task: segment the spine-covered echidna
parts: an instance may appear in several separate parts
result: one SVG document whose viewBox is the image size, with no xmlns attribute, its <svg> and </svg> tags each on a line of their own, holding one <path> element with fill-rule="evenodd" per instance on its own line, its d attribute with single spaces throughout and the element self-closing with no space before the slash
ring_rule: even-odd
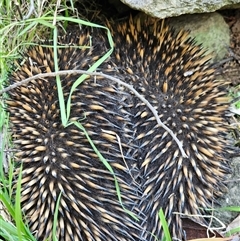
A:
<svg viewBox="0 0 240 241">
<path fill-rule="evenodd" d="M 138 171 L 136 180 L 141 190 L 142 195 L 139 199 L 138 207 L 145 217 L 141 224 L 142 230 L 141 240 L 155 240 L 153 234 L 160 238 L 162 232 L 158 212 L 162 207 L 172 231 L 172 236 L 180 239 L 184 237 L 181 218 L 184 214 L 195 215 L 190 217 L 203 223 L 204 219 L 200 217 L 204 212 L 204 208 L 212 206 L 212 202 L 226 189 L 222 181 L 230 171 L 226 157 L 230 150 L 229 140 L 225 137 L 228 128 L 226 116 L 228 109 L 229 100 L 226 89 L 227 81 L 220 79 L 215 70 L 209 62 L 210 58 L 201 47 L 196 45 L 186 32 L 182 31 L 177 33 L 161 23 L 156 23 L 151 26 L 142 25 L 138 19 L 135 23 L 131 20 L 116 27 L 113 37 L 116 45 L 115 56 L 115 63 L 139 93 L 143 95 L 156 109 L 163 123 L 169 127 L 181 142 L 188 157 L 184 158 L 177 144 L 165 129 L 159 127 L 151 111 L 134 96 L 131 112 L 134 117 L 132 121 L 135 132 L 134 141 L 138 152 L 134 158 L 137 162 Z"/>
<path fill-rule="evenodd" d="M 61 193 L 58 213 L 57 238 L 64 241 L 109 240 L 160 240 L 163 234 L 158 213 L 162 207 L 168 222 L 173 238 L 183 238 L 181 214 L 200 215 L 204 212 L 202 208 L 210 207 L 212 202 L 222 193 L 223 181 L 229 169 L 225 155 L 228 151 L 229 145 L 224 134 L 227 130 L 225 115 L 228 108 L 224 81 L 216 78 L 215 71 L 209 64 L 210 57 L 205 55 L 203 50 L 184 32 L 178 33 L 164 25 L 162 21 L 151 24 L 148 19 L 142 24 L 140 20 L 135 21 L 131 20 L 110 27 L 115 45 L 114 54 L 100 66 L 100 71 L 119 78 L 133 86 L 157 111 L 160 118 L 173 132 L 182 144 L 188 157 L 183 157 L 176 142 L 168 132 L 158 124 L 151 110 L 136 96 L 124 87 L 100 77 L 88 77 L 72 94 L 71 119 L 80 121 L 85 128 L 96 147 L 112 167 L 120 187 L 122 204 L 117 195 L 114 177 L 98 157 L 84 133 L 73 125 L 63 128 L 61 121 L 57 87 L 55 76 L 31 81 L 28 85 L 19 87 L 10 91 L 8 103 L 17 159 L 22 166 L 22 199 L 21 204 L 31 229 L 40 241 L 52 236 L 53 218 L 58 197 Z M 105 33 L 95 29 L 84 28 L 73 34 L 69 34 L 58 40 L 63 44 L 71 43 L 76 45 L 58 49 L 58 62 L 60 70 L 87 69 L 106 52 L 107 47 Z M 30 76 L 54 71 L 53 48 L 37 46 L 30 49 L 27 53 L 26 62 L 11 76 L 11 82 L 18 82 Z M 61 83 L 66 102 L 72 85 L 79 75 L 71 75 L 61 76 Z M 128 210 L 133 212 L 137 220 L 124 210 L 123 206 Z M 77 48 L 77 45 L 90 47 Z"/>
<path fill-rule="evenodd" d="M 22 86 L 11 91 L 8 103 L 14 138 L 17 150 L 16 156 L 22 164 L 22 208 L 29 222 L 30 228 L 39 240 L 52 239 L 53 224 L 56 202 L 61 193 L 60 202 L 58 211 L 57 236 L 59 241 L 96 240 L 137 240 L 137 226 L 131 218 L 122 207 L 118 199 L 113 175 L 106 168 L 93 149 L 84 133 L 73 125 L 66 128 L 62 126 L 56 81 L 55 77 L 38 79 L 30 82 L 27 86 Z M 85 127 L 91 139 L 99 151 L 111 165 L 114 171 L 121 189 L 125 191 L 121 195 L 125 208 L 129 209 L 135 205 L 135 191 L 124 177 L 129 175 L 128 170 L 123 160 L 131 159 L 132 150 L 128 144 L 134 135 L 131 122 L 124 108 L 125 102 L 128 98 L 129 94 L 121 90 L 120 86 L 115 86 L 109 81 L 92 77 L 84 81 L 73 94 L 70 119 L 78 121 Z M 58 53 L 59 70 L 70 70 L 79 69 L 86 70 L 98 60 L 107 51 L 105 33 L 96 31 L 91 32 L 91 28 L 85 28 L 80 32 L 68 35 L 59 39 L 63 46 L 59 46 Z M 54 65 L 53 48 L 40 46 L 29 49 L 26 61 L 14 74 L 10 81 L 16 82 L 40 73 L 54 72 Z M 60 78 L 66 103 L 71 87 L 80 75 L 67 75 Z M 70 43 L 76 46 L 67 47 Z M 121 143 L 117 142 L 120 136 Z"/>
</svg>

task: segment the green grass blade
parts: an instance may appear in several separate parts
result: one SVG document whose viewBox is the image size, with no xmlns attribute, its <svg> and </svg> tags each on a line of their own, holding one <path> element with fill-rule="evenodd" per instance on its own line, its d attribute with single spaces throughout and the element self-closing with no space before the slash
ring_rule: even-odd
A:
<svg viewBox="0 0 240 241">
<path fill-rule="evenodd" d="M 54 215 L 53 228 L 53 241 L 58 241 L 57 236 L 56 238 L 56 233 L 58 218 L 58 214 L 60 203 L 61 198 L 62 194 L 62 191 L 59 195 L 58 200 L 57 198 L 57 203 L 56 203 Z"/>
<path fill-rule="evenodd" d="M 67 117 L 66 115 L 67 120 L 69 120 L 71 107 L 71 97 L 74 91 L 77 87 L 79 85 L 84 81 L 87 76 L 87 75 L 84 74 L 78 78 L 74 83 L 71 88 L 68 99 L 67 104 Z M 111 54 L 113 50 L 114 49 L 110 49 L 106 54 L 97 61 L 96 62 L 95 64 L 90 67 L 87 71 L 92 72 L 94 72 L 100 64 L 102 64 Z"/>
<path fill-rule="evenodd" d="M 162 208 L 161 208 L 158 214 L 159 216 L 159 218 L 163 228 L 165 239 L 167 241 L 172 241 L 168 226 L 168 223 L 167 222 L 163 211 Z"/>
<path fill-rule="evenodd" d="M 215 210 L 227 211 L 236 212 L 240 212 L 240 206 L 228 206 L 230 207 L 226 207 L 216 208 Z"/>
<path fill-rule="evenodd" d="M 19 241 L 22 241 L 22 231 L 24 228 L 21 221 L 22 220 L 21 203 L 21 188 L 22 170 L 22 165 L 21 165 L 19 174 L 18 179 L 16 192 L 15 203 L 15 216 L 14 221 L 15 219 L 18 235 Z"/>
<path fill-rule="evenodd" d="M 0 193 L 0 199 L 6 208 L 8 212 L 13 218 L 15 217 L 15 213 L 13 208 L 11 204 L 11 200 L 10 200 L 8 195 L 7 194 L 2 192 L 1 190 Z"/>
<path fill-rule="evenodd" d="M 73 124 L 81 130 L 83 131 L 88 140 L 90 144 L 93 149 L 105 166 L 113 176 L 114 178 L 116 190 L 118 198 L 119 201 L 121 205 L 125 212 L 129 215 L 134 219 L 137 221 L 138 221 L 138 219 L 136 215 L 132 212 L 126 209 L 123 205 L 121 197 L 120 188 L 115 174 L 111 166 L 98 150 L 95 145 L 92 141 L 86 130 L 82 125 L 81 123 L 75 121 L 68 124 L 68 126 L 72 124 Z"/>
<path fill-rule="evenodd" d="M 34 21 L 32 22 L 21 31 L 18 33 L 18 37 L 22 37 L 20 36 L 24 35 L 30 31 L 28 30 L 35 28 L 33 27 L 37 27 L 37 23 Z"/>
<path fill-rule="evenodd" d="M 18 178 L 17 185 L 15 201 L 15 215 L 14 219 L 16 224 L 18 235 L 18 239 L 19 241 L 23 241 L 23 237 L 26 236 L 30 237 L 32 239 L 30 240 L 35 240 L 35 239 L 29 230 L 25 225 L 23 221 L 22 215 L 21 204 L 21 189 L 22 171 L 22 166 L 21 164 L 20 170 L 18 174 Z"/>
<path fill-rule="evenodd" d="M 65 128 L 67 125 L 66 109 L 65 107 L 64 98 L 60 76 L 56 76 L 56 80 L 57 86 L 58 94 L 60 109 L 62 123 Z M 58 35 L 57 31 L 57 27 L 55 27 L 54 30 L 54 42 L 53 40 L 54 47 L 53 45 L 54 53 L 54 67 L 56 72 L 59 71 L 58 62 L 58 57 L 57 44 L 58 40 L 57 39 Z"/>
<path fill-rule="evenodd" d="M 236 227 L 238 228 L 234 228 L 226 232 L 226 236 L 229 237 L 235 234 L 240 233 L 240 227 Z"/>
</svg>

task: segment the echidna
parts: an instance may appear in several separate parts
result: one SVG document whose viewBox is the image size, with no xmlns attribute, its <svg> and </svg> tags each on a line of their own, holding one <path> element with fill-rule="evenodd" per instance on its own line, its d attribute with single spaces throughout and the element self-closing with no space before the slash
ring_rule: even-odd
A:
<svg viewBox="0 0 240 241">
<path fill-rule="evenodd" d="M 113 34 L 116 47 L 115 54 L 115 63 L 122 74 L 127 76 L 127 81 L 154 106 L 164 124 L 170 128 L 182 144 L 188 158 L 183 157 L 177 144 L 166 130 L 158 126 L 155 118 L 150 110 L 134 96 L 133 101 L 134 108 L 129 110 L 134 117 L 132 121 L 135 132 L 134 141 L 137 151 L 135 158 L 138 170 L 136 180 L 141 190 L 142 195 L 139 199 L 138 207 L 141 213 L 145 214 L 145 218 L 140 225 L 143 229 L 141 240 L 155 240 L 155 237 L 161 237 L 162 232 L 158 213 L 162 207 L 169 224 L 173 237 L 182 239 L 184 235 L 181 217 L 185 215 L 195 215 L 190 217 L 204 223 L 202 216 L 205 207 L 211 207 L 213 201 L 226 189 L 222 181 L 230 171 L 226 156 L 230 151 L 230 143 L 226 136 L 226 132 L 228 128 L 226 116 L 229 100 L 226 89 L 227 81 L 217 78 L 217 73 L 210 63 L 211 55 L 205 55 L 205 51 L 190 38 L 187 32 L 181 31 L 177 33 L 171 28 L 163 24 L 163 22 L 145 25 L 148 20 L 142 25 L 140 18 L 135 22 L 131 20 L 115 27 Z"/>
<path fill-rule="evenodd" d="M 43 240 L 51 236 L 56 202 L 61 192 L 58 214 L 57 233 L 58 240 L 148 240 L 160 240 L 163 234 L 158 214 L 160 208 L 164 210 L 173 238 L 183 238 L 181 214 L 201 215 L 203 211 L 199 208 L 209 207 L 222 192 L 224 178 L 229 169 L 225 156 L 228 152 L 229 145 L 224 133 L 227 129 L 225 116 L 228 106 L 224 81 L 216 78 L 215 71 L 209 63 L 210 57 L 183 32 L 176 33 L 160 21 L 152 25 L 148 18 L 143 25 L 139 19 L 135 23 L 131 17 L 129 21 L 110 26 L 115 44 L 115 49 L 111 58 L 100 66 L 100 71 L 117 77 L 132 85 L 142 95 L 147 99 L 158 112 L 160 118 L 173 132 L 181 142 L 188 157 L 184 159 L 177 145 L 168 132 L 158 125 L 152 112 L 135 96 L 127 88 L 119 86 L 105 78 L 90 77 L 81 84 L 73 94 L 72 98 L 71 119 L 80 120 L 97 148 L 113 168 L 120 187 L 123 206 L 134 213 L 139 221 L 134 220 L 123 208 L 117 196 L 114 178 L 98 157 L 84 134 L 73 125 L 63 128 L 61 121 L 57 89 L 55 77 L 34 80 L 26 86 L 19 87 L 11 91 L 8 103 L 14 138 L 17 150 L 16 157 L 23 164 L 22 179 L 22 207 L 31 229 L 39 240 Z M 99 30 L 84 28 L 59 40 L 63 44 L 72 44 L 91 47 L 81 48 L 74 46 L 58 49 L 59 66 L 61 70 L 81 69 L 86 70 L 103 54 L 107 48 L 105 33 Z M 10 81 L 17 82 L 36 74 L 54 71 L 53 48 L 37 46 L 27 52 L 26 62 L 14 74 Z M 72 85 L 79 75 L 75 74 L 60 78 L 66 102 Z"/>
<path fill-rule="evenodd" d="M 84 133 L 73 125 L 66 128 L 62 127 L 56 81 L 55 77 L 42 79 L 37 79 L 26 86 L 22 86 L 10 92 L 9 108 L 13 130 L 13 135 L 17 150 L 16 156 L 22 163 L 22 196 L 21 205 L 28 220 L 30 228 L 39 240 L 51 239 L 56 202 L 61 192 L 60 203 L 58 212 L 57 234 L 58 240 L 136 240 L 136 230 L 137 226 L 134 221 L 124 210 L 118 199 L 113 175 L 106 168 L 93 149 Z M 90 137 L 101 154 L 107 159 L 114 171 L 121 189 L 125 189 L 121 197 L 125 208 L 130 209 L 135 203 L 135 189 L 123 178 L 129 174 L 124 160 L 131 159 L 131 147 L 127 145 L 132 139 L 131 121 L 123 107 L 127 104 L 128 94 L 107 80 L 91 77 L 79 86 L 72 96 L 71 119 L 80 121 L 86 129 Z M 58 40 L 64 45 L 71 43 L 78 46 L 62 46 L 58 49 L 58 62 L 60 70 L 87 69 L 107 51 L 105 33 L 91 32 L 91 28 L 84 28 L 77 34 L 69 34 Z M 26 61 L 12 77 L 12 82 L 17 82 L 31 76 L 41 73 L 54 72 L 53 48 L 39 46 L 29 49 Z M 67 101 L 71 87 L 80 75 L 69 75 L 60 78 L 65 99 Z M 79 46 L 86 46 L 80 49 Z"/>
</svg>

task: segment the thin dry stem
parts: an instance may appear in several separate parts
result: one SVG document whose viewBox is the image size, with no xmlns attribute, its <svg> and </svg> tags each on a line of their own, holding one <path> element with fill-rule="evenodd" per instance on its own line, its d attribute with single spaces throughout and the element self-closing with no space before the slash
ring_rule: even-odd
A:
<svg viewBox="0 0 240 241">
<path fill-rule="evenodd" d="M 100 76 L 106 78 L 115 82 L 125 87 L 135 94 L 134 95 L 138 97 L 151 111 L 155 117 L 158 124 L 158 125 L 162 127 L 170 134 L 177 144 L 180 150 L 183 157 L 186 158 L 188 157 L 183 149 L 182 144 L 177 137 L 172 131 L 172 130 L 165 125 L 160 119 L 157 110 L 150 104 L 148 100 L 147 100 L 133 88 L 133 86 L 126 83 L 117 78 L 113 77 L 109 75 L 98 72 L 92 72 L 80 70 L 63 70 L 65 71 L 61 71 L 49 73 L 44 73 L 35 75 L 23 80 L 8 87 L 0 91 L 0 95 L 1 95 L 6 92 L 19 86 L 26 84 L 31 81 L 37 79 L 49 77 L 54 77 L 58 75 L 61 76 L 61 75 L 78 74 L 84 74 L 92 76 Z"/>
</svg>

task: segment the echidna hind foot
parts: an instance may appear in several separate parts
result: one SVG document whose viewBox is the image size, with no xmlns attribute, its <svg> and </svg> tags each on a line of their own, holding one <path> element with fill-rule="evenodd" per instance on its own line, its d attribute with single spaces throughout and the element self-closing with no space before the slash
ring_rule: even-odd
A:
<svg viewBox="0 0 240 241">
<path fill-rule="evenodd" d="M 26 86 L 19 87 L 11 91 L 8 103 L 15 145 L 18 151 L 15 156 L 23 163 L 22 180 L 22 197 L 21 204 L 28 220 L 31 229 L 39 240 L 43 240 L 51 236 L 55 206 L 60 193 L 61 197 L 58 213 L 57 236 L 59 240 L 87 241 L 124 240 L 146 241 L 161 240 L 163 233 L 158 213 L 163 208 L 173 238 L 183 239 L 181 214 L 200 215 L 204 213 L 203 208 L 210 207 L 213 201 L 222 194 L 223 183 L 225 176 L 230 170 L 225 156 L 230 150 L 230 145 L 225 135 L 228 129 L 225 116 L 228 110 L 228 100 L 225 89 L 227 83 L 220 79 L 216 78 L 215 71 L 209 64 L 210 57 L 184 32 L 178 33 L 164 25 L 162 21 L 151 24 L 148 19 L 143 23 L 131 20 L 110 27 L 115 45 L 114 51 L 111 57 L 99 67 L 99 71 L 119 78 L 132 85 L 157 111 L 161 120 L 172 130 L 182 144 L 188 158 L 183 158 L 177 145 L 168 132 L 158 125 L 154 116 L 144 103 L 126 88 L 101 77 L 88 77 L 73 93 L 71 100 L 71 120 L 80 120 L 93 142 L 112 167 L 120 186 L 123 207 L 134 213 L 138 220 L 133 219 L 123 208 L 117 197 L 114 177 L 101 161 L 93 149 L 84 133 L 73 125 L 63 128 L 61 121 L 57 89 L 55 77 L 33 80 Z M 92 48 L 77 48 L 73 46 L 58 49 L 59 70 L 87 69 L 108 50 L 106 32 L 94 29 L 84 28 L 77 34 L 69 34 L 58 41 L 64 44 L 72 44 L 86 46 L 92 41 Z M 26 61 L 10 80 L 15 83 L 33 75 L 54 71 L 53 48 L 37 46 L 28 50 Z M 79 75 L 60 76 L 66 103 L 72 85 Z"/>
</svg>

